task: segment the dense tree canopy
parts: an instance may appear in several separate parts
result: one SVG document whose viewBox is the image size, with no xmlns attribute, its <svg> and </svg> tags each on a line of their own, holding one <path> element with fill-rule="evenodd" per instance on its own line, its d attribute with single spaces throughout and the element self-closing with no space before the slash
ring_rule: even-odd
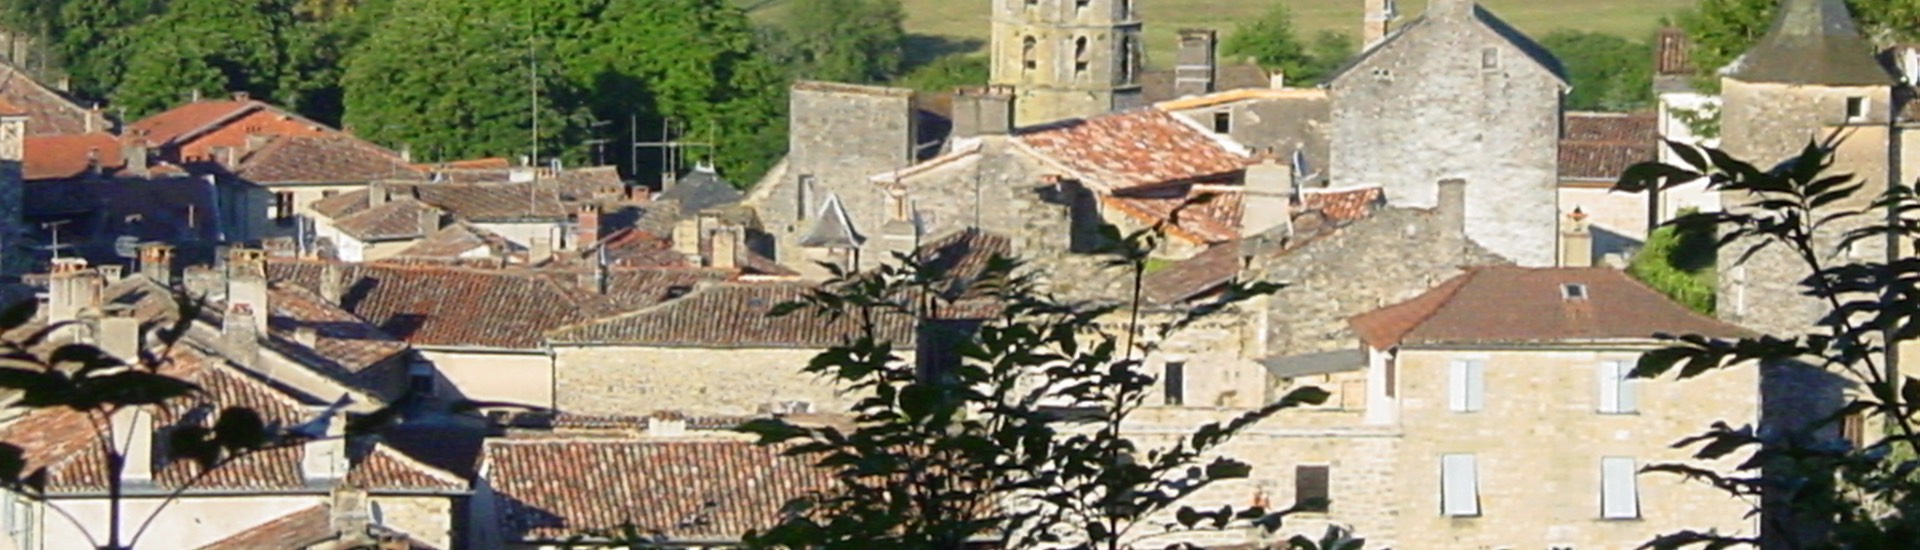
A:
<svg viewBox="0 0 1920 550">
<path fill-rule="evenodd" d="M 1318 33 L 1311 42 L 1302 41 L 1296 34 L 1292 13 L 1285 4 L 1276 3 L 1257 19 L 1242 25 L 1230 34 L 1220 46 L 1220 55 L 1226 59 L 1251 59 L 1267 69 L 1281 71 L 1291 80 L 1303 83 L 1313 83 L 1327 77 L 1355 53 L 1356 49 L 1350 35 L 1329 31 Z"/>
<path fill-rule="evenodd" d="M 796 77 L 817 80 L 865 83 L 882 82 L 900 75 L 905 57 L 904 12 L 899 0 L 809 0 L 802 2 L 792 2 L 780 25 L 767 29 L 767 43 L 777 61 L 791 69 Z"/>
<path fill-rule="evenodd" d="M 1560 30 L 1544 36 L 1541 41 L 1564 65 L 1573 90 L 1566 99 L 1567 108 L 1581 110 L 1627 111 L 1645 107 L 1652 102 L 1652 49 L 1647 43 L 1635 41 L 1609 34 L 1582 31 Z"/>
<path fill-rule="evenodd" d="M 990 60 L 984 56 L 972 55 L 948 55 L 917 67 L 889 84 L 895 86 L 930 92 L 949 92 L 958 87 L 986 85 L 990 79 Z"/>
<path fill-rule="evenodd" d="M 133 46 L 123 78 L 111 96 L 115 104 L 126 109 L 128 116 L 138 117 L 172 107 L 196 90 L 216 96 L 231 91 L 243 91 L 263 97 L 279 98 L 282 86 L 295 73 L 292 50 L 296 28 L 290 0 L 172 0 L 162 15 L 133 29 L 127 38 Z"/>
</svg>

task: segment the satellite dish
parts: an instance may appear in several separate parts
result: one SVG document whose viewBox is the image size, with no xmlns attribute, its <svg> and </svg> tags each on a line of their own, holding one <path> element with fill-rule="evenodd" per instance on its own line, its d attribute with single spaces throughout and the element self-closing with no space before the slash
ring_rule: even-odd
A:
<svg viewBox="0 0 1920 550">
<path fill-rule="evenodd" d="M 133 236 L 122 236 L 115 239 L 113 247 L 116 255 L 122 258 L 132 259 L 137 257 L 137 252 L 139 243 L 139 239 Z"/>
</svg>

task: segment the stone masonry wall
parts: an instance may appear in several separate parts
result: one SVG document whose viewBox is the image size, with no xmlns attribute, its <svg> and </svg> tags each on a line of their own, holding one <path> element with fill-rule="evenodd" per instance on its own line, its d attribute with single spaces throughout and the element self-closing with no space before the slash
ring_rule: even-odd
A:
<svg viewBox="0 0 1920 550">
<path fill-rule="evenodd" d="M 376 495 L 369 498 L 371 504 L 379 510 L 378 519 L 383 526 L 407 533 L 412 538 L 433 548 L 455 548 L 454 542 L 456 527 L 453 520 L 456 515 L 452 498 L 441 496 L 418 496 Z"/>
<path fill-rule="evenodd" d="M 776 259 L 789 265 L 805 263 L 797 242 L 810 230 L 829 194 L 839 195 L 858 231 L 870 240 L 877 238 L 886 211 L 884 191 L 867 181 L 870 176 L 912 164 L 916 137 L 914 98 L 912 90 L 813 82 L 796 83 L 791 91 L 789 146 L 784 179 L 761 182 L 774 187 L 755 195 L 749 205 L 756 206 L 764 229 L 776 238 Z M 802 190 L 801 180 L 811 178 L 814 183 L 811 190 Z"/>
<path fill-rule="evenodd" d="M 742 415 L 760 412 L 762 407 L 778 402 L 801 401 L 811 403 L 815 410 L 844 411 L 853 401 L 825 381 L 800 371 L 819 350 L 809 349 L 726 349 L 596 346 L 555 348 L 557 408 L 570 413 L 641 415 L 656 411 L 676 411 L 697 415 Z"/>
<path fill-rule="evenodd" d="M 991 7 L 990 79 L 993 84 L 1014 86 L 1018 94 L 1014 105 L 1016 125 L 1025 126 L 1094 115 L 1138 105 L 1139 96 L 1138 76 L 1142 57 L 1141 22 L 1130 12 L 1131 0 L 996 0 Z M 1076 60 L 1076 40 L 1086 40 L 1086 51 Z M 1033 39 L 1033 52 L 1025 52 L 1027 39 Z M 1030 55 L 1034 66 L 1028 69 L 1026 63 Z M 1132 63 L 1131 73 L 1126 70 L 1125 63 Z"/>
<path fill-rule="evenodd" d="M 1676 440 L 1703 432 L 1716 420 L 1738 427 L 1756 423 L 1760 404 L 1757 368 L 1728 369 L 1678 383 L 1670 379 L 1636 382 L 1640 410 L 1633 414 L 1598 414 L 1597 366 L 1601 360 L 1635 360 L 1642 349 L 1489 352 L 1477 350 L 1404 349 L 1400 354 L 1401 425 L 1404 435 L 1398 469 L 1402 515 L 1397 535 L 1423 549 L 1478 549 L 1506 544 L 1521 549 L 1566 545 L 1578 548 L 1635 548 L 1658 535 L 1683 529 L 1716 529 L 1723 534 L 1753 534 L 1749 505 L 1705 484 L 1684 482 L 1677 476 L 1643 473 L 1637 479 L 1640 520 L 1601 519 L 1601 458 L 1628 457 L 1638 465 L 1690 461 L 1690 451 L 1670 447 Z M 1441 454 L 1472 453 L 1477 464 L 1481 516 L 1461 518 L 1441 515 Z M 1449 362 L 1461 358 L 1484 359 L 1484 406 L 1479 412 L 1451 413 L 1448 403 Z M 1746 457 L 1740 454 L 1705 466 L 1726 470 Z"/>
<path fill-rule="evenodd" d="M 1431 206 L 1437 201 L 1436 181 L 1462 177 L 1473 184 L 1468 193 L 1469 233 L 1477 242 L 1523 266 L 1554 265 L 1557 239 L 1556 192 L 1561 82 L 1518 49 L 1470 17 L 1429 17 L 1375 51 L 1332 83 L 1333 123 L 1330 177 L 1334 186 L 1384 186 L 1389 204 L 1404 206 Z"/>
</svg>

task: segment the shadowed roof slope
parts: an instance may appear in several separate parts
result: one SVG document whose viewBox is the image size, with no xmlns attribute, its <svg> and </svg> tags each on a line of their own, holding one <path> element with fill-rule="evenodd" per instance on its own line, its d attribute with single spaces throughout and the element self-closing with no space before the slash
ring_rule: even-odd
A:
<svg viewBox="0 0 1920 550">
<path fill-rule="evenodd" d="M 812 289 L 811 285 L 779 283 L 722 283 L 704 286 L 683 297 L 631 313 L 560 328 L 550 334 L 550 341 L 562 344 L 622 344 L 676 347 L 736 348 L 822 348 L 839 344 L 859 333 L 859 324 L 851 317 L 835 320 L 811 314 L 804 311 L 778 317 L 768 316 L 776 305 L 799 299 Z M 881 335 L 902 343 L 906 342 L 912 329 L 911 318 L 889 315 L 879 319 Z"/>
<path fill-rule="evenodd" d="M 615 528 L 630 522 L 644 532 L 658 531 L 678 539 L 734 539 L 749 530 L 769 528 L 780 520 L 782 506 L 792 498 L 832 487 L 831 472 L 809 466 L 809 459 L 783 456 L 783 449 L 742 441 L 658 441 L 591 439 L 556 440 L 488 439 L 480 465 L 503 503 L 498 518 L 483 518 L 500 522 L 509 541 L 561 540 L 585 530 Z"/>
<path fill-rule="evenodd" d="M 1740 81 L 1804 84 L 1875 86 L 1894 85 L 1894 79 L 1874 58 L 1875 48 L 1860 35 L 1854 20 L 1841 0 L 1786 0 L 1779 5 L 1777 17 L 1770 31 L 1756 45 L 1725 68 L 1724 75 Z"/>
<path fill-rule="evenodd" d="M 1750 332 L 1692 311 L 1616 270 L 1604 268 L 1528 268 L 1500 266 L 1472 269 L 1413 299 L 1351 318 L 1350 324 L 1366 343 L 1377 349 L 1420 344 L 1492 344 L 1651 340 L 1655 334 L 1699 334 L 1711 337 L 1742 337 Z"/>
<path fill-rule="evenodd" d="M 353 183 L 389 179 L 416 179 L 422 175 L 398 154 L 360 139 L 344 135 L 319 136 L 278 136 L 262 148 L 245 156 L 235 171 L 237 176 L 255 183 Z"/>
</svg>

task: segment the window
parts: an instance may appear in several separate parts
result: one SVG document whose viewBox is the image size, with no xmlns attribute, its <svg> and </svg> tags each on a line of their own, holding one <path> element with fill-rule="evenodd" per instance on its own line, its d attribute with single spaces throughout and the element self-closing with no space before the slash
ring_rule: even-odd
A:
<svg viewBox="0 0 1920 550">
<path fill-rule="evenodd" d="M 1132 4 L 1131 0 L 1118 0 L 1118 8 L 1117 12 L 1120 19 L 1130 19 L 1132 14 Z"/>
<path fill-rule="evenodd" d="M 1604 457 L 1602 461 L 1602 517 L 1606 519 L 1637 519 L 1641 516 L 1638 504 L 1637 483 L 1636 478 L 1637 470 L 1634 459 L 1626 457 Z"/>
<path fill-rule="evenodd" d="M 1076 11 L 1083 10 L 1089 7 L 1091 0 L 1075 0 Z"/>
<path fill-rule="evenodd" d="M 280 191 L 274 193 L 274 208 L 273 219 L 284 224 L 290 221 L 294 218 L 295 210 L 295 197 L 293 192 Z"/>
<path fill-rule="evenodd" d="M 1076 75 L 1084 73 L 1088 70 L 1091 61 L 1090 56 L 1088 40 L 1085 36 L 1074 38 L 1074 70 Z"/>
<path fill-rule="evenodd" d="M 1037 66 L 1036 56 L 1037 41 L 1033 36 L 1027 36 L 1022 39 L 1022 66 L 1024 70 L 1034 70 Z"/>
<path fill-rule="evenodd" d="M 1868 113 L 1868 104 L 1864 97 L 1854 96 L 1846 99 L 1845 107 L 1847 120 L 1852 121 L 1856 121 L 1864 119 Z"/>
<path fill-rule="evenodd" d="M 1482 410 L 1484 387 L 1484 360 L 1472 359 L 1474 360 L 1456 360 L 1451 363 L 1449 371 L 1449 409 L 1454 412 L 1476 412 Z"/>
<path fill-rule="evenodd" d="M 1497 69 L 1500 63 L 1499 54 L 1499 49 L 1495 47 L 1487 47 L 1482 49 L 1481 54 L 1481 65 L 1483 69 Z"/>
<path fill-rule="evenodd" d="M 1598 412 L 1605 414 L 1625 414 L 1637 412 L 1637 392 L 1636 383 L 1628 377 L 1634 367 L 1634 363 L 1627 361 L 1604 361 L 1597 367 L 1598 399 Z"/>
<path fill-rule="evenodd" d="M 1586 285 L 1574 283 L 1562 285 L 1563 298 L 1569 300 L 1587 300 L 1588 294 Z"/>
<path fill-rule="evenodd" d="M 1170 361 L 1165 364 L 1165 370 L 1162 381 L 1166 405 L 1184 405 L 1184 394 L 1185 386 L 1184 381 L 1185 361 Z"/>
<path fill-rule="evenodd" d="M 425 364 L 414 364 L 409 367 L 409 392 L 415 396 L 430 397 L 434 395 L 436 390 L 435 376 L 432 368 Z"/>
<path fill-rule="evenodd" d="M 1136 80 L 1136 73 L 1139 63 L 1139 54 L 1135 36 L 1126 35 L 1121 38 L 1120 49 L 1120 77 L 1122 82 L 1131 83 Z"/>
<path fill-rule="evenodd" d="M 1461 517 L 1475 517 L 1481 514 L 1478 493 L 1476 456 L 1469 454 L 1449 454 L 1442 456 L 1442 512 L 1444 516 Z"/>
<path fill-rule="evenodd" d="M 1385 396 L 1389 398 L 1395 398 L 1397 395 L 1397 357 L 1390 355 L 1385 359 L 1384 376 Z"/>
<path fill-rule="evenodd" d="M 1227 134 L 1231 132 L 1232 126 L 1232 119 L 1231 112 L 1227 111 L 1220 111 L 1212 114 L 1212 128 L 1215 133 L 1220 134 Z"/>
<path fill-rule="evenodd" d="M 1302 465 L 1296 467 L 1295 478 L 1295 494 L 1294 507 L 1301 511 L 1326 512 L 1329 508 L 1330 465 Z"/>
</svg>

